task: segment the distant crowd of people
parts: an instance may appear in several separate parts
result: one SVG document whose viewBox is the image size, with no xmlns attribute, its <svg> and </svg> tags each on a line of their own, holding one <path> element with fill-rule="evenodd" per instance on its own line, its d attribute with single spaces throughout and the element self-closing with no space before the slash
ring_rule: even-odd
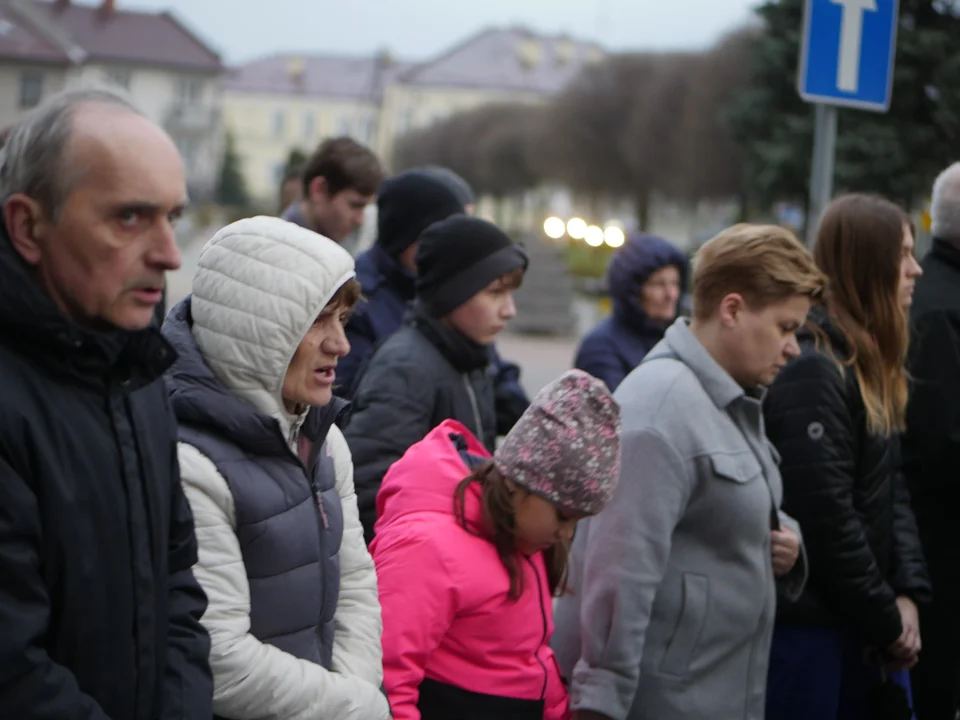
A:
<svg viewBox="0 0 960 720">
<path fill-rule="evenodd" d="M 666 239 L 635 232 L 613 256 L 607 273 L 613 312 L 582 339 L 572 368 L 528 398 L 517 365 L 499 356 L 495 341 L 517 312 L 513 296 L 531 268 L 527 250 L 499 226 L 474 216 L 475 196 L 463 179 L 445 168 L 423 167 L 388 177 L 374 152 L 346 137 L 326 140 L 281 190 L 281 212 L 234 222 L 216 232 L 200 253 L 190 294 L 163 314 L 165 275 L 182 263 L 173 227 L 188 203 L 182 160 L 168 135 L 119 94 L 71 90 L 45 101 L 9 130 L 0 157 L 0 716 L 28 720 L 489 720 L 956 720 L 960 659 L 960 545 L 952 531 L 953 451 L 960 446 L 960 163 L 947 168 L 933 186 L 933 249 L 921 265 L 915 258 L 916 232 L 906 211 L 881 197 L 854 193 L 834 199 L 820 220 L 812 254 L 784 227 L 748 224 L 730 226 L 688 257 Z M 373 202 L 376 207 L 376 239 L 354 258 L 346 248 Z M 693 298 L 689 317 L 679 311 L 683 295 Z"/>
</svg>

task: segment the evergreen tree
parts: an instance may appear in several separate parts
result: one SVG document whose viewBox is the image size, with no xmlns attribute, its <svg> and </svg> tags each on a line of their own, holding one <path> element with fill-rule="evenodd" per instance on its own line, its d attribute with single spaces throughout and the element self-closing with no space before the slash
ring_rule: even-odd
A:
<svg viewBox="0 0 960 720">
<path fill-rule="evenodd" d="M 217 201 L 223 205 L 233 207 L 246 207 L 249 203 L 249 197 L 241 170 L 241 161 L 236 151 L 235 144 L 232 134 L 228 132 L 225 139 L 224 152 L 217 192 Z"/>
<path fill-rule="evenodd" d="M 901 0 L 891 111 L 883 114 L 853 109 L 840 109 L 834 192 L 855 191 L 877 192 L 909 208 L 929 192 L 931 181 L 949 160 L 960 155 L 960 74 L 960 2 L 956 0 Z M 803 19 L 803 0 L 768 0 L 757 10 L 766 31 L 753 48 L 749 86 L 730 110 L 731 125 L 746 154 L 746 179 L 753 198 L 767 205 L 777 200 L 806 201 L 809 180 L 814 126 L 814 107 L 799 98 L 796 87 Z"/>
<path fill-rule="evenodd" d="M 286 162 L 284 172 L 284 177 L 288 177 L 294 171 L 301 171 L 308 158 L 305 152 L 299 148 L 292 148 L 289 152 Z"/>
</svg>

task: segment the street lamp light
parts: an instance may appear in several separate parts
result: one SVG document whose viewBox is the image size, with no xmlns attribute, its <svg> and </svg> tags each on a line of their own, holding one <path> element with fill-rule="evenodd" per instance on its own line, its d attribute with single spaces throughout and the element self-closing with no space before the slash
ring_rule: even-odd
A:
<svg viewBox="0 0 960 720">
<path fill-rule="evenodd" d="M 593 225 L 586 228 L 584 236 L 585 242 L 592 247 L 600 247 L 604 241 L 604 231 L 598 226 Z"/>
<path fill-rule="evenodd" d="M 625 243 L 625 236 L 624 232 L 621 228 L 614 226 L 609 226 L 604 231 L 604 240 L 609 247 L 614 248 L 619 248 Z"/>
<path fill-rule="evenodd" d="M 580 240 L 585 238 L 587 228 L 587 224 L 583 219 L 574 217 L 567 222 L 566 229 L 570 237 L 576 240 Z"/>
<path fill-rule="evenodd" d="M 550 239 L 558 240 L 562 238 L 566 231 L 566 226 L 562 219 L 557 217 L 550 217 L 545 220 L 543 226 L 544 232 Z"/>
</svg>

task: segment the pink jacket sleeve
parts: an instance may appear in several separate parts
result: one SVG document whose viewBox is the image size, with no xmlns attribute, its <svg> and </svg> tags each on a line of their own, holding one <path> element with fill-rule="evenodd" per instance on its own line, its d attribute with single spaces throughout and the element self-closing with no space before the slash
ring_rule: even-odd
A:
<svg viewBox="0 0 960 720">
<path fill-rule="evenodd" d="M 436 540 L 413 533 L 395 537 L 377 537 L 373 545 L 373 555 L 376 566 L 383 621 L 383 650 L 384 682 L 395 720 L 421 720 L 418 708 L 419 690 L 430 655 L 440 644 L 451 625 L 457 609 L 457 587 Z"/>
</svg>

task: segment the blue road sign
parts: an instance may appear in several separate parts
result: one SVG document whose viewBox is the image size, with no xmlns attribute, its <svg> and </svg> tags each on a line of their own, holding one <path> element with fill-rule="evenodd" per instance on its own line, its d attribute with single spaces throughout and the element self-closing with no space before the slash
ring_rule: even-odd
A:
<svg viewBox="0 0 960 720">
<path fill-rule="evenodd" d="M 801 97 L 808 102 L 854 107 L 883 112 L 889 109 L 892 87 L 899 5 L 898 0 L 807 0 L 798 84 Z"/>
</svg>

